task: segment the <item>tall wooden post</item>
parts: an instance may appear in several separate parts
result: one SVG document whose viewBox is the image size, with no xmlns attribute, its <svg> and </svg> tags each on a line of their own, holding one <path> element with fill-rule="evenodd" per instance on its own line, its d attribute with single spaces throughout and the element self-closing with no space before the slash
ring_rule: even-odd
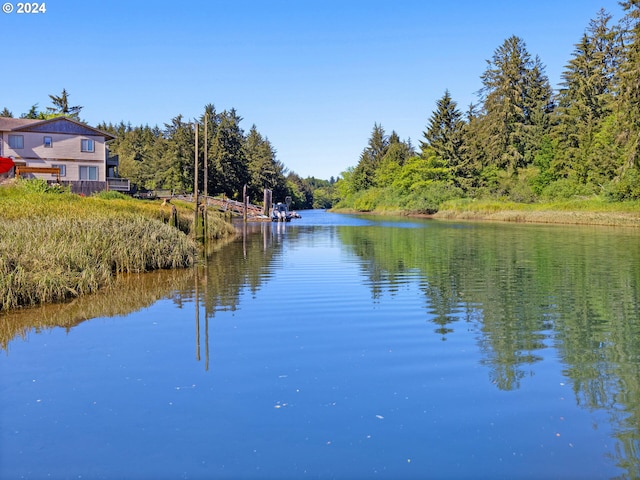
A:
<svg viewBox="0 0 640 480">
<path fill-rule="evenodd" d="M 204 195 L 203 224 L 203 231 L 204 241 L 206 245 L 208 238 L 208 219 L 207 215 L 208 193 L 208 112 L 205 112 L 204 125 Z"/>
<path fill-rule="evenodd" d="M 204 186 L 205 206 L 206 204 L 206 198 L 208 195 L 208 114 L 206 111 L 204 121 Z"/>
<path fill-rule="evenodd" d="M 243 217 L 245 224 L 247 221 L 248 199 L 247 196 L 247 185 L 245 184 L 243 188 Z"/>
<path fill-rule="evenodd" d="M 194 237 L 197 238 L 198 234 L 198 222 L 199 208 L 198 185 L 198 125 L 199 124 L 195 123 L 195 141 L 194 168 L 194 200 L 195 204 L 194 225 Z"/>
<path fill-rule="evenodd" d="M 272 190 L 264 188 L 263 205 L 263 214 L 268 217 L 270 215 L 270 211 L 272 203 Z"/>
</svg>

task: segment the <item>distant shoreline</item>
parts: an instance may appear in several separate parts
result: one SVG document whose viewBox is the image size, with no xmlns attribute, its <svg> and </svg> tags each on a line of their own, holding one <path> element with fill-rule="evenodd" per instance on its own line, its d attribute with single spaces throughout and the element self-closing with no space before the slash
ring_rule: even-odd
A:
<svg viewBox="0 0 640 480">
<path fill-rule="evenodd" d="M 505 210 L 489 213 L 485 213 L 470 211 L 456 211 L 444 210 L 432 215 L 428 215 L 429 218 L 445 220 L 493 221 L 519 223 L 550 224 L 579 225 L 617 226 L 634 227 L 640 227 L 640 212 L 634 215 L 622 212 L 563 211 L 552 210 L 544 211 L 531 211 Z"/>
<path fill-rule="evenodd" d="M 573 225 L 640 227 L 640 207 L 636 212 L 615 210 L 609 211 L 587 210 L 575 210 L 535 208 L 526 208 L 518 209 L 506 208 L 489 211 L 478 209 L 450 208 L 446 207 L 436 213 L 431 214 L 398 210 L 394 211 L 378 211 L 362 212 L 351 209 L 330 209 L 336 213 L 374 215 L 392 215 L 441 220 L 480 221 L 515 223 Z"/>
</svg>

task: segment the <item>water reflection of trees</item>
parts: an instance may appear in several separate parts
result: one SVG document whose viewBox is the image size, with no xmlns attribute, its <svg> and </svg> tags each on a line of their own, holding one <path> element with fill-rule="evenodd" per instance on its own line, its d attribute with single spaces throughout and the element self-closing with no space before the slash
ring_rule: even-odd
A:
<svg viewBox="0 0 640 480">
<path fill-rule="evenodd" d="M 564 373 L 571 380 L 578 404 L 589 409 L 603 409 L 608 412 L 620 443 L 616 461 L 633 478 L 640 478 L 640 248 L 629 248 L 638 244 L 638 232 L 612 229 L 501 225 L 488 225 L 460 227 L 435 222 L 423 228 L 340 228 L 341 239 L 362 259 L 363 269 L 371 284 L 372 296 L 378 298 L 387 292 L 393 295 L 393 286 L 404 279 L 407 272 L 416 270 L 428 309 L 429 321 L 436 325 L 436 332 L 444 336 L 454 334 L 456 321 L 472 322 L 480 333 L 478 340 L 491 380 L 502 390 L 518 389 L 523 378 L 533 374 L 533 364 L 541 360 L 544 349 L 555 348 L 566 367 Z"/>
</svg>

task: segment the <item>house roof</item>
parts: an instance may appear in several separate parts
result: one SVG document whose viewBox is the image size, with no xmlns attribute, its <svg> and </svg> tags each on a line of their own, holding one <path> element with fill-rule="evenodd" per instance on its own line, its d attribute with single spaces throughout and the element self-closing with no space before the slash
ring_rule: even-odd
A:
<svg viewBox="0 0 640 480">
<path fill-rule="evenodd" d="M 0 131 L 16 131 L 49 133 L 80 134 L 101 136 L 110 141 L 116 137 L 108 133 L 90 126 L 84 123 L 62 116 L 44 120 L 38 119 L 28 119 L 0 117 Z"/>
<path fill-rule="evenodd" d="M 10 131 L 15 129 L 19 129 L 20 127 L 32 124 L 41 122 L 43 120 L 25 119 L 10 118 L 4 117 L 0 117 L 0 131 Z"/>
</svg>

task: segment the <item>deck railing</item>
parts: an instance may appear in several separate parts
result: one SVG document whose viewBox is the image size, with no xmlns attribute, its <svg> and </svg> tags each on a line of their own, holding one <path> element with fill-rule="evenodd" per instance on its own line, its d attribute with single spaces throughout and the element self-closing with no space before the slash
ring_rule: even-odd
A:
<svg viewBox="0 0 640 480">
<path fill-rule="evenodd" d="M 118 191 L 123 192 L 128 192 L 130 189 L 130 180 L 125 178 L 107 178 L 107 182 L 108 190 Z"/>
</svg>

